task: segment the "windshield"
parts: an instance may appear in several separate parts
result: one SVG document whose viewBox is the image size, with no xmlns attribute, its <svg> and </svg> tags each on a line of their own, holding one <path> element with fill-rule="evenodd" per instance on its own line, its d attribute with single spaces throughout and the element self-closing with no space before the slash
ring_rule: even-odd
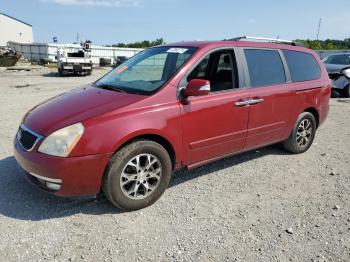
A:
<svg viewBox="0 0 350 262">
<path fill-rule="evenodd" d="M 325 63 L 329 64 L 333 64 L 348 65 L 350 64 L 350 54 L 345 54 L 341 55 L 333 55 L 328 57 L 325 61 Z"/>
<path fill-rule="evenodd" d="M 95 83 L 96 86 L 103 88 L 113 89 L 117 91 L 121 91 L 133 93 L 150 94 L 160 88 L 193 54 L 197 49 L 193 47 L 153 47 L 155 48 L 146 49 L 111 71 Z"/>
</svg>

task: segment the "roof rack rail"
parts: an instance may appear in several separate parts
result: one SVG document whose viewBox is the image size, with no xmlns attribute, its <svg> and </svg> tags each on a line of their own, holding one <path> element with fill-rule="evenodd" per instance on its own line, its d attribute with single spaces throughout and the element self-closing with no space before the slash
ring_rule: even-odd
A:
<svg viewBox="0 0 350 262">
<path fill-rule="evenodd" d="M 241 37 L 237 37 L 230 39 L 226 40 L 229 41 L 237 41 L 245 39 L 247 40 L 264 41 L 274 43 L 280 43 L 289 44 L 295 46 L 304 46 L 301 43 L 289 40 L 285 40 L 276 38 L 271 38 L 259 37 L 243 36 L 239 36 Z"/>
</svg>

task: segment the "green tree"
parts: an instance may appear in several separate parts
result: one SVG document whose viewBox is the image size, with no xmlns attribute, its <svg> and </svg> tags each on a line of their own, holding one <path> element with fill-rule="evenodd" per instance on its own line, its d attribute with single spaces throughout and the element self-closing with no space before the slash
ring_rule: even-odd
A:
<svg viewBox="0 0 350 262">
<path fill-rule="evenodd" d="M 121 43 L 113 44 L 112 47 L 121 47 L 138 48 L 146 48 L 163 44 L 165 43 L 163 39 L 164 38 L 158 38 L 152 41 L 147 40 L 132 42 L 134 43 Z"/>
<path fill-rule="evenodd" d="M 347 38 L 343 40 L 339 40 L 331 39 L 323 40 L 297 39 L 294 41 L 302 43 L 305 47 L 317 50 L 322 49 L 334 50 L 339 49 L 350 49 L 350 38 Z"/>
<path fill-rule="evenodd" d="M 310 44 L 310 48 L 316 50 L 320 50 L 322 49 L 322 45 L 321 45 L 320 41 L 314 40 L 315 41 L 311 41 Z"/>
<path fill-rule="evenodd" d="M 334 48 L 334 46 L 332 42 L 328 42 L 325 48 L 325 49 L 329 50 L 333 50 Z"/>
</svg>

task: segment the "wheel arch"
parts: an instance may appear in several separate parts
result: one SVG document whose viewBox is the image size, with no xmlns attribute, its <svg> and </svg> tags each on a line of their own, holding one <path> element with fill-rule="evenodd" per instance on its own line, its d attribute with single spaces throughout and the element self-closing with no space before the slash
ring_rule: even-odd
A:
<svg viewBox="0 0 350 262">
<path fill-rule="evenodd" d="M 168 139 L 161 135 L 153 133 L 146 133 L 144 134 L 140 134 L 129 137 L 123 140 L 116 148 L 114 153 L 115 153 L 124 147 L 136 141 L 141 140 L 149 140 L 157 143 L 164 147 L 168 153 L 170 157 L 172 164 L 172 169 L 175 169 L 176 165 L 176 152 L 174 147 L 170 141 Z"/>
<path fill-rule="evenodd" d="M 306 108 L 303 112 L 307 112 L 311 113 L 314 117 L 316 121 L 316 128 L 318 128 L 319 124 L 319 113 L 317 109 L 313 107 L 308 107 L 310 108 Z"/>
<path fill-rule="evenodd" d="M 125 138 L 117 145 L 115 150 L 114 151 L 113 155 L 120 150 L 126 146 L 136 141 L 141 140 L 149 140 L 157 143 L 163 146 L 168 153 L 170 157 L 172 164 L 173 171 L 176 167 L 176 152 L 171 142 L 163 136 L 158 134 L 152 133 L 145 133 L 143 134 L 137 134 L 129 136 Z M 110 161 L 109 160 L 106 166 L 101 180 L 100 193 L 102 193 L 103 183 L 104 180 L 106 175 L 106 171 L 108 167 Z"/>
</svg>

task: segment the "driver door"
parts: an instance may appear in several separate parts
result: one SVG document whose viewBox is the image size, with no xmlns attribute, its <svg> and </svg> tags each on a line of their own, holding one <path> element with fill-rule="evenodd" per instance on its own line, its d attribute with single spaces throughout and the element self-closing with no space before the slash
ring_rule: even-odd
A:
<svg viewBox="0 0 350 262">
<path fill-rule="evenodd" d="M 239 87 L 238 74 L 237 66 L 233 49 L 226 49 L 213 52 L 204 57 L 192 71 L 187 76 L 186 83 L 192 79 L 205 79 L 210 81 L 211 86 L 211 90 L 210 94 L 205 96 L 189 97 L 183 99 L 181 105 L 182 119 L 183 149 L 185 158 L 184 165 L 195 165 L 237 152 L 241 151 L 244 146 L 246 137 L 249 111 L 249 107 L 242 106 L 242 102 L 249 98 L 248 90 Z"/>
</svg>

